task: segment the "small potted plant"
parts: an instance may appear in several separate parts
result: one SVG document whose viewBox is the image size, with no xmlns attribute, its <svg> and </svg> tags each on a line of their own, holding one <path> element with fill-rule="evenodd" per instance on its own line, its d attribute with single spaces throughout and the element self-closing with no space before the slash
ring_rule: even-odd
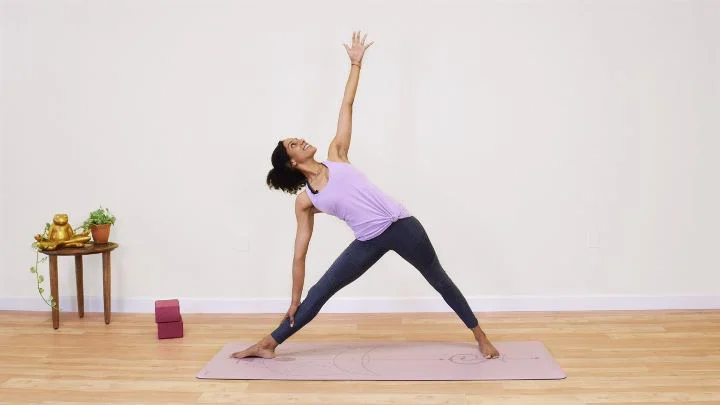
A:
<svg viewBox="0 0 720 405">
<path fill-rule="evenodd" d="M 92 211 L 89 216 L 85 221 L 83 225 L 83 229 L 90 229 L 93 239 L 96 244 L 106 244 L 109 240 L 110 228 L 115 222 L 115 217 L 109 212 L 108 208 L 103 208 L 101 207 L 96 210 Z"/>
</svg>

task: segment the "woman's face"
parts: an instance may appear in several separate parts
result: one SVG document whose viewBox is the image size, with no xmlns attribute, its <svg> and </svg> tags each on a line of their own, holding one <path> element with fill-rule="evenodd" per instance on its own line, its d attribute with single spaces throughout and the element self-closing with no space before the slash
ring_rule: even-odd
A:
<svg viewBox="0 0 720 405">
<path fill-rule="evenodd" d="M 292 138 L 288 138 L 282 141 L 291 160 L 293 167 L 306 161 L 313 159 L 314 155 L 317 150 L 316 148 L 308 143 L 304 139 Z"/>
</svg>

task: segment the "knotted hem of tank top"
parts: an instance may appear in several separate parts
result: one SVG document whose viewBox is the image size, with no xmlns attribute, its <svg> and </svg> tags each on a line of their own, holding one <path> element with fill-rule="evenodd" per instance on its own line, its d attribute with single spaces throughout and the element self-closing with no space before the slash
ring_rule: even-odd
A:
<svg viewBox="0 0 720 405">
<path fill-rule="evenodd" d="M 382 234 L 396 222 L 405 217 L 401 215 L 392 215 L 385 218 L 391 220 L 379 229 L 369 235 L 360 236 L 360 235 L 356 233 L 355 236 L 358 241 L 365 242 L 376 238 Z"/>
</svg>

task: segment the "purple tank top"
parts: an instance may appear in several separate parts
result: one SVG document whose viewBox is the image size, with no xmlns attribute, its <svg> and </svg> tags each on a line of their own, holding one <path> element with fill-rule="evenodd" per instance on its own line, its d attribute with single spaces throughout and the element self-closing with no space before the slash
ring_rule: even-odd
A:
<svg viewBox="0 0 720 405">
<path fill-rule="evenodd" d="M 306 186 L 308 196 L 317 209 L 345 221 L 353 231 L 357 239 L 363 241 L 371 239 L 379 235 L 397 220 L 411 216 L 404 206 L 387 195 L 376 186 L 370 182 L 364 174 L 348 163 L 328 161 L 322 163 L 329 168 L 329 181 L 316 195 L 310 187 Z"/>
</svg>

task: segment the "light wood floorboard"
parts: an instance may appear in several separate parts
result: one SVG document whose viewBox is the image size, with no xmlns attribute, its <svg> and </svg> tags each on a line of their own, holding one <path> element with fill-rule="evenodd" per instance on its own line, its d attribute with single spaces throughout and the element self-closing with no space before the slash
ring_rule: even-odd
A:
<svg viewBox="0 0 720 405">
<path fill-rule="evenodd" d="M 196 374 L 224 344 L 233 341 L 256 341 L 275 327 L 281 315 L 184 314 L 185 338 L 158 341 L 153 314 L 114 314 L 111 325 L 104 324 L 102 313 L 88 313 L 80 320 L 75 313 L 62 312 L 60 329 L 54 331 L 49 312 L 0 311 L 0 404 L 243 404 L 320 404 L 325 405 L 362 404 L 463 405 L 486 404 L 500 405 L 661 404 L 671 403 L 720 404 L 720 311 L 611 311 L 552 313 L 546 312 L 477 314 L 486 333 L 495 341 L 541 340 L 568 375 L 568 379 L 555 381 L 401 382 L 335 381 L 220 381 L 195 379 Z M 472 341 L 472 336 L 453 313 L 390 314 L 321 314 L 312 323 L 291 338 L 295 341 L 430 340 L 437 341 Z"/>
</svg>

